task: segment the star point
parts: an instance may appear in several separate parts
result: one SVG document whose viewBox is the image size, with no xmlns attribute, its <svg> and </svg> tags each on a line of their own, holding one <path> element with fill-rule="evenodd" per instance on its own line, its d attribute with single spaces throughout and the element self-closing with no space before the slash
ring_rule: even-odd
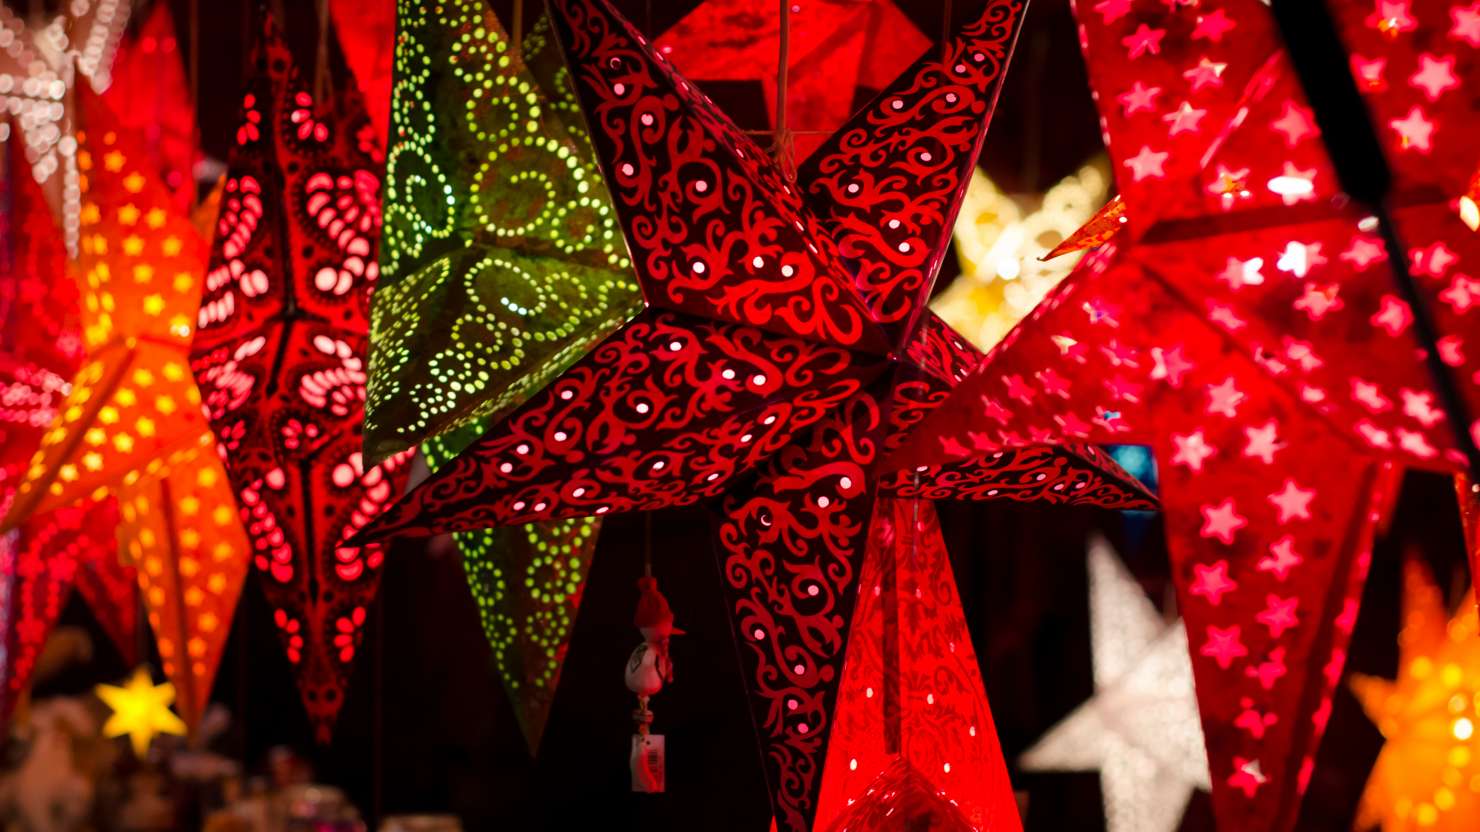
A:
<svg viewBox="0 0 1480 832">
<path fill-rule="evenodd" d="M 175 698 L 175 688 L 169 681 L 155 686 L 147 669 L 140 666 L 122 686 L 99 684 L 94 692 L 113 712 L 103 726 L 103 735 L 110 738 L 127 736 L 136 757 L 143 758 L 155 736 L 162 734 L 182 736 L 186 733 L 186 724 L 169 708 Z"/>
</svg>

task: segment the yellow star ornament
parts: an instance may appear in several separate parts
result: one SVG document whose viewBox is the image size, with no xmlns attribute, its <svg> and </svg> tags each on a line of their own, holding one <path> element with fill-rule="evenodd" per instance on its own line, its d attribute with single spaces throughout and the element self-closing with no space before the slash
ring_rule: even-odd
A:
<svg viewBox="0 0 1480 832">
<path fill-rule="evenodd" d="M 186 725 L 169 707 L 176 696 L 172 683 L 154 684 L 147 668 L 139 667 L 123 686 L 100 684 L 95 689 L 95 693 L 113 712 L 104 725 L 103 732 L 108 739 L 128 735 L 136 757 L 142 758 L 147 752 L 154 737 L 160 734 L 183 736 L 186 732 Z"/>
<path fill-rule="evenodd" d="M 1397 680 L 1353 674 L 1349 684 L 1370 720 L 1378 727 L 1386 741 L 1367 782 L 1358 811 L 1355 829 L 1430 830 L 1437 832 L 1480 829 L 1480 644 L 1474 600 L 1469 593 L 1452 619 L 1437 587 L 1421 565 L 1406 563 L 1403 623 L 1399 634 L 1400 660 Z"/>
</svg>

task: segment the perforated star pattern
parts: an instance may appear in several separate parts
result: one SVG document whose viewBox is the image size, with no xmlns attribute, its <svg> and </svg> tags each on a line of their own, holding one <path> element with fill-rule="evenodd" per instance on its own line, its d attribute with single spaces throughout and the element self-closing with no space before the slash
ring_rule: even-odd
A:
<svg viewBox="0 0 1480 832">
<path fill-rule="evenodd" d="M 900 441 L 980 356 L 923 308 L 983 136 L 1022 7 L 997 1 L 955 34 L 946 51 L 933 50 L 809 159 L 793 188 L 768 157 L 601 0 L 564 0 L 551 6 L 557 34 L 567 54 L 648 307 L 382 516 L 362 535 L 421 534 L 683 505 L 722 496 L 718 548 L 779 823 L 787 830 L 810 827 L 856 582 L 875 496 L 992 498 L 1150 506 L 1141 487 L 1091 447 L 1077 446 L 1005 453 L 987 463 L 948 468 L 877 469 L 885 444 Z M 897 343 L 899 361 L 884 356 Z"/>
<path fill-rule="evenodd" d="M 638 310 L 637 291 L 605 186 L 547 24 L 533 28 L 517 55 L 487 4 L 479 0 L 432 4 L 421 0 L 401 0 L 392 139 L 388 160 L 383 284 L 375 294 L 365 446 L 374 459 L 481 417 L 499 418 L 549 381 Z M 466 107 L 445 107 L 444 101 L 466 101 Z"/>
</svg>

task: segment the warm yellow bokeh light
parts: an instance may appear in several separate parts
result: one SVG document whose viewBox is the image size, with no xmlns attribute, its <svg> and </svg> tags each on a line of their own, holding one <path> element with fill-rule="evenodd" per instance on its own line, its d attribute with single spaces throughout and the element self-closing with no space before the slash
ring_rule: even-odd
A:
<svg viewBox="0 0 1480 832">
<path fill-rule="evenodd" d="M 103 726 L 103 734 L 109 738 L 128 736 L 135 755 L 143 759 L 155 736 L 163 734 L 184 736 L 186 729 L 185 723 L 169 708 L 175 697 L 174 686 L 168 682 L 158 685 L 153 684 L 149 671 L 140 666 L 123 686 L 102 684 L 95 687 L 95 693 L 113 712 Z"/>
</svg>

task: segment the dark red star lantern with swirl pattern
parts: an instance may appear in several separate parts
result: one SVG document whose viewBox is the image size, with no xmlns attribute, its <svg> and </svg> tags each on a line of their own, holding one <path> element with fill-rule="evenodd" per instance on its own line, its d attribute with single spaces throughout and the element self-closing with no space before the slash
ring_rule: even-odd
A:
<svg viewBox="0 0 1480 832">
<path fill-rule="evenodd" d="M 380 159 L 373 130 L 352 92 L 331 109 L 315 105 L 270 19 L 264 25 L 232 153 L 191 363 L 251 541 L 253 564 L 319 740 L 328 740 L 376 592 L 384 554 L 380 545 L 348 546 L 344 543 L 402 489 L 407 453 L 367 469 L 361 455 L 360 428 L 364 397 L 368 299 L 376 276 L 375 254 L 380 224 L 378 196 Z"/>
<path fill-rule="evenodd" d="M 945 45 L 928 53 L 807 161 L 795 184 L 602 0 L 557 0 L 550 10 L 633 256 L 647 308 L 374 522 L 361 537 L 436 533 L 622 511 L 646 511 L 712 500 L 719 513 L 717 548 L 778 822 L 784 830 L 808 830 L 816 813 L 822 764 L 875 497 L 1007 499 L 1144 507 L 1153 504 L 1140 485 L 1089 445 L 1012 450 L 988 461 L 900 470 L 879 467 L 880 456 L 948 397 L 981 356 L 922 307 L 945 253 L 950 230 L 984 134 L 1022 13 L 1021 2 L 993 0 Z"/>
<path fill-rule="evenodd" d="M 1115 237 L 998 348 L 963 389 L 969 409 L 933 415 L 909 452 L 911 461 L 948 461 L 1048 437 L 1151 443 L 1161 463 L 1168 538 L 1192 650 L 1220 826 L 1285 830 L 1293 827 L 1354 624 L 1377 507 L 1393 484 L 1390 462 L 1452 470 L 1463 464 L 1454 433 L 1423 363 L 1411 311 L 1399 296 L 1375 222 L 1340 197 L 1336 177 L 1267 7 L 1253 0 L 1186 5 L 1110 0 L 1078 8 L 1085 50 L 1124 200 L 1099 218 L 1091 240 Z M 1442 188 L 1453 165 L 1418 158 L 1442 150 L 1437 133 L 1425 133 L 1408 114 L 1469 106 L 1446 98 L 1445 70 L 1474 72 L 1474 49 L 1458 33 L 1463 10 L 1446 3 L 1404 3 L 1371 16 L 1346 3 L 1339 15 L 1356 65 L 1379 61 L 1403 76 L 1365 85 L 1399 177 L 1393 203 L 1423 295 L 1444 336 L 1437 347 L 1456 376 L 1474 373 L 1463 337 L 1475 327 L 1460 258 L 1477 245 Z M 1431 17 L 1425 44 L 1402 33 L 1409 13 Z M 1469 123 L 1454 110 L 1452 138 L 1462 143 Z M 1382 115 L 1401 100 L 1403 116 Z"/>
<path fill-rule="evenodd" d="M 853 113 L 859 90 L 875 91 L 885 87 L 931 43 L 892 0 L 809 0 L 792 6 L 788 23 L 787 128 L 795 133 L 796 158 L 806 158 Z M 659 51 L 687 77 L 702 83 L 712 81 L 760 82 L 769 113 L 775 112 L 779 92 L 775 68 L 778 58 L 781 19 L 773 0 L 706 0 L 655 40 Z"/>
</svg>

